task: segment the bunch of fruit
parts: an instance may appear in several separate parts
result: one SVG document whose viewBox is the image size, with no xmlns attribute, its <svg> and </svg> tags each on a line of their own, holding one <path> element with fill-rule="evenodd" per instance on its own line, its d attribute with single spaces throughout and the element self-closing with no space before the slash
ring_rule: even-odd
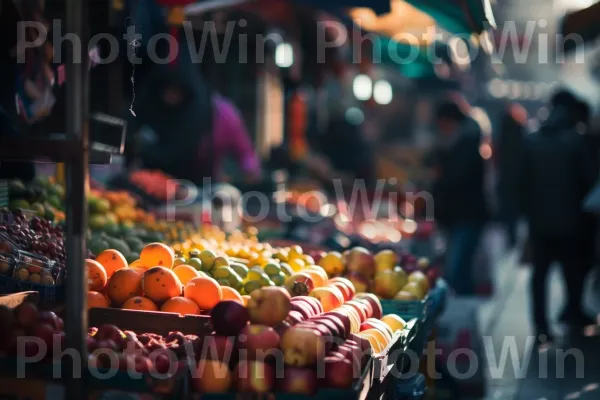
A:
<svg viewBox="0 0 600 400">
<path fill-rule="evenodd" d="M 10 201 L 9 205 L 11 209 L 25 209 L 33 211 L 39 217 L 44 218 L 56 223 L 64 221 L 65 217 L 63 203 L 65 192 L 64 187 L 56 183 L 53 177 L 47 178 L 41 177 L 30 183 L 26 184 L 19 180 L 13 180 L 9 182 L 9 195 Z"/>
<path fill-rule="evenodd" d="M 275 390 L 302 395 L 313 395 L 321 387 L 344 389 L 350 388 L 355 379 L 359 378 L 368 356 L 382 351 L 393 342 L 396 334 L 406 326 L 400 317 L 393 315 L 381 316 L 381 305 L 375 296 L 364 294 L 354 296 L 350 283 L 345 283 L 353 299 L 329 311 L 324 306 L 324 302 L 312 296 L 291 297 L 285 289 L 276 287 L 266 287 L 252 292 L 246 308 L 235 301 L 222 301 L 213 308 L 211 315 L 215 335 L 205 338 L 205 343 L 211 343 L 214 347 L 213 352 L 202 356 L 197 366 L 196 374 L 192 374 L 195 390 L 205 393 L 229 391 L 267 393 Z"/>
<path fill-rule="evenodd" d="M 129 180 L 136 186 L 151 196 L 155 198 L 166 202 L 168 200 L 173 199 L 179 186 L 173 178 L 158 170 L 135 170 L 129 176 Z"/>
<path fill-rule="evenodd" d="M 56 266 L 61 269 L 65 269 L 65 260 L 66 254 L 63 237 L 63 232 L 61 227 L 46 219 L 35 216 L 28 221 L 22 210 L 17 210 L 13 212 L 5 209 L 0 211 L 0 253 L 14 254 L 19 250 L 29 252 L 46 258 L 56 262 Z"/>
<path fill-rule="evenodd" d="M 435 284 L 439 276 L 439 271 L 431 266 L 427 258 L 418 259 L 409 253 L 400 255 L 390 250 L 383 250 L 375 254 L 362 247 L 355 247 L 342 254 L 338 252 L 324 253 L 318 256 L 318 264 L 331 276 L 344 276 L 351 281 L 359 292 L 371 292 L 383 299 L 412 300 L 420 300 L 425 298 L 430 290 Z"/>
<path fill-rule="evenodd" d="M 165 337 L 151 333 L 138 335 L 130 331 L 123 331 L 114 325 L 108 324 L 97 327 L 90 327 L 87 334 L 88 367 L 98 369 L 115 368 L 143 373 L 158 373 L 164 378 L 176 373 L 187 364 L 187 358 L 194 358 L 200 355 L 201 341 L 196 335 L 184 335 L 180 332 L 172 332 Z M 12 310 L 0 305 L 0 354 L 12 356 L 40 357 L 40 360 L 51 360 L 55 357 L 61 357 L 65 348 L 65 337 L 63 320 L 52 311 L 40 311 L 35 304 L 27 302 Z M 24 340 L 21 349 L 17 345 L 19 337 L 37 338 L 42 340 Z"/>
</svg>

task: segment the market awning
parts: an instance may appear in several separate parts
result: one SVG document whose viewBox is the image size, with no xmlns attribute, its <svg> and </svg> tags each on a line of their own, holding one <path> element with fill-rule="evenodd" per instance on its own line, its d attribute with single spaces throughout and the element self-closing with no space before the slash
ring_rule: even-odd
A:
<svg viewBox="0 0 600 400">
<path fill-rule="evenodd" d="M 562 49 L 566 52 L 574 50 L 578 43 L 594 41 L 600 34 L 600 2 L 599 2 L 591 6 L 568 14 L 563 19 L 561 25 L 561 33 L 565 39 L 563 43 Z M 577 40 L 568 40 L 574 37 L 580 38 Z"/>
<path fill-rule="evenodd" d="M 495 21 L 489 0 L 404 0 L 429 14 L 437 21 L 440 26 L 449 31 L 456 34 L 463 34 L 480 33 L 489 27 L 495 28 Z"/>
</svg>

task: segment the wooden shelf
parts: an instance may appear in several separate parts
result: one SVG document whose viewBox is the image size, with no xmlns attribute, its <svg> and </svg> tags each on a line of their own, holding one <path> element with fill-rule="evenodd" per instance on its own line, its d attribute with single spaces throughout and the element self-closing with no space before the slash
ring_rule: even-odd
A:
<svg viewBox="0 0 600 400">
<path fill-rule="evenodd" d="M 27 160 L 31 161 L 64 162 L 68 160 L 74 155 L 81 151 L 81 147 L 78 142 L 62 139 L 45 139 L 26 136 L 11 136 L 9 137 L 0 137 L 0 161 L 23 161 Z M 97 149 L 92 146 L 89 156 L 90 164 L 110 164 L 112 157 L 112 153 L 105 150 Z"/>
</svg>

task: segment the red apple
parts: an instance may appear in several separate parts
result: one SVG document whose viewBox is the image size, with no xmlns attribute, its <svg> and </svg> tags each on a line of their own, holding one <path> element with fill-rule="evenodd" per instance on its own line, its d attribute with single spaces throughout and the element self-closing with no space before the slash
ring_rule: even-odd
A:
<svg viewBox="0 0 600 400">
<path fill-rule="evenodd" d="M 372 317 L 378 319 L 379 319 L 383 316 L 383 312 L 381 303 L 379 299 L 374 294 L 370 293 L 358 293 L 355 297 L 355 298 L 360 299 L 364 299 L 368 301 L 371 305 L 373 312 Z"/>
<path fill-rule="evenodd" d="M 350 301 L 345 303 L 344 306 L 349 306 L 356 310 L 360 319 L 360 323 L 364 322 L 368 317 L 369 319 L 369 307 L 365 304 L 356 300 L 352 300 Z"/>
<path fill-rule="evenodd" d="M 280 335 L 271 327 L 263 325 L 256 325 L 252 324 L 245 327 L 240 333 L 238 337 L 238 347 L 242 350 L 246 350 L 248 360 L 253 360 L 264 361 L 267 356 L 273 356 L 273 349 L 278 350 L 280 343 Z"/>
<path fill-rule="evenodd" d="M 223 393 L 228 391 L 231 389 L 233 378 L 231 373 L 227 364 L 216 361 L 207 361 L 203 360 L 198 363 L 197 369 L 192 371 L 192 379 L 194 387 L 199 393 Z"/>
<path fill-rule="evenodd" d="M 370 302 L 367 300 L 363 298 L 358 298 L 353 300 L 354 301 L 358 302 L 364 305 L 367 317 L 367 318 L 371 318 L 373 315 L 374 311 L 372 306 Z"/>
<path fill-rule="evenodd" d="M 215 332 L 220 335 L 231 336 L 237 336 L 240 332 L 247 324 L 250 318 L 248 310 L 242 305 L 234 301 L 221 301 L 211 310 L 211 319 Z"/>
<path fill-rule="evenodd" d="M 305 315 L 297 311 L 290 311 L 290 312 L 284 323 L 286 322 L 291 326 L 295 325 L 306 320 Z"/>
<path fill-rule="evenodd" d="M 123 332 L 116 326 L 111 324 L 106 324 L 99 327 L 96 335 L 95 336 L 97 340 L 111 340 L 120 347 L 124 342 L 125 336 Z"/>
<path fill-rule="evenodd" d="M 61 328 L 61 324 L 59 320 L 59 318 L 54 312 L 50 311 L 41 311 L 39 314 L 38 318 L 38 322 L 43 323 L 49 324 L 54 330 L 58 330 Z"/>
<path fill-rule="evenodd" d="M 309 303 L 301 302 L 295 302 L 291 303 L 291 312 L 297 312 L 301 314 L 304 321 L 310 318 L 315 315 L 312 308 L 307 304 Z"/>
<path fill-rule="evenodd" d="M 197 355 L 200 359 L 204 359 L 218 361 L 222 361 L 228 363 L 235 354 L 235 341 L 233 337 L 215 335 L 205 337 L 202 346 L 201 354 Z"/>
<path fill-rule="evenodd" d="M 352 364 L 356 366 L 356 368 L 360 368 L 363 362 L 363 354 L 359 346 L 356 344 L 353 345 L 345 343 L 337 348 L 337 352 L 340 354 L 346 359 L 352 362 Z"/>
<path fill-rule="evenodd" d="M 326 327 L 329 332 L 331 332 L 330 338 L 337 339 L 341 338 L 341 332 L 340 332 L 338 327 L 334 322 L 330 320 L 325 317 L 318 317 L 310 320 L 310 322 L 312 322 L 316 324 L 317 325 L 321 325 Z"/>
<path fill-rule="evenodd" d="M 316 371 L 312 369 L 285 366 L 283 373 L 283 378 L 277 380 L 277 385 L 278 389 L 286 393 L 290 393 L 309 396 L 314 395 L 318 389 L 318 384 Z"/>
<path fill-rule="evenodd" d="M 272 326 L 276 326 L 282 322 L 288 315 L 291 310 L 290 294 L 284 289 L 279 287 L 265 287 L 258 290 L 254 290 L 250 295 L 247 305 L 248 313 L 249 311 L 250 322 L 257 324 Z"/>
<path fill-rule="evenodd" d="M 372 318 L 370 318 L 361 324 L 360 330 L 363 331 L 369 329 L 376 329 L 385 332 L 386 336 L 391 340 L 395 334 L 392 330 L 387 324 L 380 320 Z"/>
<path fill-rule="evenodd" d="M 294 303 L 306 304 L 311 307 L 313 311 L 313 315 L 317 315 L 323 312 L 323 310 L 322 306 L 320 302 L 314 298 L 309 296 L 297 296 L 292 298 L 291 302 Z"/>
<path fill-rule="evenodd" d="M 360 378 L 360 369 L 349 360 L 344 358 L 332 357 L 325 357 L 325 381 L 327 386 L 330 387 L 340 389 L 347 389 L 351 387 L 354 379 Z"/>
<path fill-rule="evenodd" d="M 318 330 L 294 326 L 287 330 L 281 340 L 281 348 L 283 352 L 285 364 L 290 366 L 303 367 L 314 365 L 318 359 L 324 358 L 326 347 L 326 342 L 324 337 Z"/>
<path fill-rule="evenodd" d="M 352 298 L 353 298 L 356 292 L 356 290 L 352 282 L 348 279 L 344 277 L 334 277 L 329 280 L 329 283 L 339 283 L 343 284 L 349 288 L 352 294 Z"/>
<path fill-rule="evenodd" d="M 171 365 L 177 361 L 177 357 L 175 355 L 171 350 L 165 349 L 158 349 L 150 354 L 150 358 L 151 362 L 150 371 L 152 375 L 158 374 L 165 375 L 174 370 Z"/>
<path fill-rule="evenodd" d="M 358 272 L 350 272 L 347 276 L 348 279 L 352 284 L 355 289 L 356 292 L 365 292 L 367 291 L 369 287 L 370 281 L 366 276 Z"/>
<path fill-rule="evenodd" d="M 275 382 L 275 373 L 272 367 L 265 363 L 257 361 L 240 361 L 232 375 L 236 382 L 236 388 L 238 392 L 268 393 L 273 390 Z"/>
<path fill-rule="evenodd" d="M 27 302 L 29 303 L 24 303 L 18 306 L 15 311 L 17 321 L 20 326 L 24 328 L 31 328 L 37 322 L 38 318 L 38 309 L 35 304 Z"/>
<path fill-rule="evenodd" d="M 46 345 L 49 353 L 53 350 L 53 345 L 54 335 L 56 332 L 52 326 L 46 323 L 41 323 L 36 325 L 33 329 L 32 334 L 41 339 Z"/>
<path fill-rule="evenodd" d="M 333 287 L 334 287 L 339 290 L 342 294 L 344 299 L 344 301 L 348 301 L 352 299 L 352 294 L 349 287 L 348 287 L 344 284 L 341 282 L 332 282 L 328 284 L 328 286 Z"/>
<path fill-rule="evenodd" d="M 346 339 L 350 332 L 350 323 L 348 317 L 344 318 L 347 320 L 348 328 L 342 319 L 338 316 L 334 314 L 330 314 L 322 316 L 332 321 L 336 326 L 340 334 L 340 338 Z"/>
<path fill-rule="evenodd" d="M 292 326 L 296 324 L 295 323 L 293 324 L 289 323 L 286 318 L 286 321 L 284 321 L 279 325 L 276 328 L 275 326 L 275 331 L 277 332 L 280 337 L 282 337 L 285 332 Z M 288 317 L 289 319 L 289 314 Z"/>
<path fill-rule="evenodd" d="M 347 270 L 350 272 L 354 272 L 359 273 L 365 277 L 370 278 L 374 275 L 375 269 L 375 264 L 374 257 L 371 252 L 366 249 L 362 247 L 355 247 L 350 250 L 347 256 Z"/>
</svg>

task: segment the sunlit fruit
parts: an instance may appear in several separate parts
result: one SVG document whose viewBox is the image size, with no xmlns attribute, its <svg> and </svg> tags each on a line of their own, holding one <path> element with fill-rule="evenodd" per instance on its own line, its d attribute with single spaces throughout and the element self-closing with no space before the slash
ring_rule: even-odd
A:
<svg viewBox="0 0 600 400">
<path fill-rule="evenodd" d="M 394 267 L 398 264 L 399 260 L 397 254 L 391 250 L 382 250 L 375 255 L 374 258 L 375 263 L 377 272 L 389 270 L 393 270 Z"/>
<path fill-rule="evenodd" d="M 184 286 L 192 279 L 200 276 L 197 270 L 193 267 L 189 265 L 185 264 L 179 264 L 173 268 L 173 271 L 180 281 Z"/>
<path fill-rule="evenodd" d="M 367 249 L 360 247 L 355 247 L 350 250 L 347 256 L 346 261 L 347 271 L 358 273 L 367 278 L 371 278 L 375 272 L 375 261 L 373 256 Z"/>
<path fill-rule="evenodd" d="M 407 284 L 407 277 L 405 272 L 399 268 L 395 270 L 384 270 L 376 273 L 373 283 L 373 290 L 375 294 L 385 299 L 391 299 Z"/>
<path fill-rule="evenodd" d="M 412 273 L 408 276 L 408 282 L 414 282 L 418 284 L 422 287 L 424 293 L 427 293 L 429 290 L 429 280 L 427 276 L 423 272 L 418 270 Z"/>
<path fill-rule="evenodd" d="M 191 280 L 184 288 L 184 297 L 191 299 L 199 306 L 201 310 L 210 310 L 222 300 L 222 290 L 217 281 L 211 278 L 203 277 L 199 277 Z"/>
<path fill-rule="evenodd" d="M 402 289 L 403 292 L 407 292 L 412 294 L 418 299 L 416 300 L 421 300 L 425 298 L 426 293 L 423 288 L 423 287 L 420 283 L 414 282 L 408 282 Z"/>
<path fill-rule="evenodd" d="M 258 324 L 262 324 L 275 327 L 285 319 L 291 309 L 290 295 L 285 289 L 277 287 L 264 287 L 251 293 L 247 306 L 250 316 L 250 322 Z"/>
<path fill-rule="evenodd" d="M 244 305 L 244 303 L 242 297 L 237 290 L 234 289 L 230 287 L 224 286 L 221 287 L 222 293 L 222 300 L 229 300 L 237 302 L 242 305 Z"/>
<path fill-rule="evenodd" d="M 88 291 L 101 291 L 105 288 L 108 279 L 107 274 L 103 266 L 99 262 L 90 259 L 86 259 L 86 264 L 88 279 Z"/>
<path fill-rule="evenodd" d="M 140 260 L 143 265 L 154 266 L 160 266 L 168 268 L 172 268 L 175 259 L 175 255 L 172 249 L 168 246 L 162 243 L 150 243 L 143 248 L 140 254 Z"/>
<path fill-rule="evenodd" d="M 244 327 L 239 333 L 237 342 L 240 349 L 246 351 L 246 355 L 250 361 L 251 360 L 265 361 L 274 356 L 274 349 L 275 351 L 279 348 L 280 342 L 280 336 L 273 328 L 265 325 L 250 324 Z"/>
<path fill-rule="evenodd" d="M 95 260 L 101 264 L 104 268 L 106 272 L 108 279 L 113 275 L 115 271 L 119 270 L 119 269 L 128 267 L 128 264 L 123 254 L 116 250 L 110 249 L 104 251 L 97 255 Z"/>
<path fill-rule="evenodd" d="M 160 304 L 173 297 L 180 296 L 182 293 L 183 286 L 175 273 L 169 268 L 159 266 L 151 268 L 144 273 L 142 281 L 142 288 L 145 296 L 152 300 L 156 303 Z"/>
<path fill-rule="evenodd" d="M 113 306 L 120 306 L 129 299 L 133 297 L 142 295 L 142 275 L 130 268 L 124 268 L 117 271 L 110 277 L 105 291 Z"/>
<path fill-rule="evenodd" d="M 168 300 L 161 306 L 160 310 L 164 312 L 175 313 L 182 315 L 198 315 L 201 311 L 197 304 L 192 300 L 179 296 L 172 298 Z"/>
<path fill-rule="evenodd" d="M 393 314 L 389 314 L 382 317 L 381 321 L 390 327 L 394 333 L 405 328 L 406 327 L 406 323 L 400 316 Z"/>
<path fill-rule="evenodd" d="M 323 307 L 323 311 L 327 312 L 339 307 L 344 303 L 344 299 L 339 290 L 329 287 L 320 287 L 322 288 L 317 288 L 310 292 L 309 296 L 316 298 L 320 302 Z"/>
</svg>

